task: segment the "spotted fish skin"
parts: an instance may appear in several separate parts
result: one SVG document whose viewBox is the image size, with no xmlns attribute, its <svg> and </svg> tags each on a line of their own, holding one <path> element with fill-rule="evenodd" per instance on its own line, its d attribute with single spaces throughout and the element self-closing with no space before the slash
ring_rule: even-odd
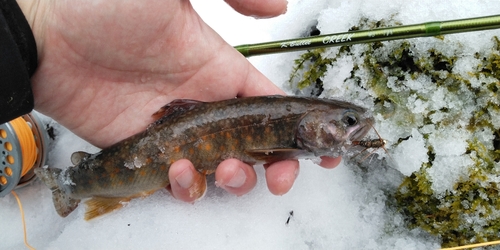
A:
<svg viewBox="0 0 500 250">
<path fill-rule="evenodd" d="M 216 102 L 202 102 L 190 100 L 175 100 L 153 115 L 159 118 L 144 131 L 117 143 L 93 155 L 77 152 L 71 160 L 77 165 L 63 170 L 51 168 L 40 168 L 35 171 L 53 192 L 55 208 L 63 218 L 73 211 L 81 199 L 89 198 L 86 220 L 120 207 L 123 202 L 133 198 L 146 195 L 169 185 L 168 172 L 171 163 L 181 159 L 188 159 L 193 163 L 197 170 L 205 174 L 213 173 L 218 164 L 226 159 L 235 158 L 250 164 L 261 163 L 270 163 L 287 159 L 294 159 L 318 156 L 340 156 L 342 149 L 350 146 L 347 141 L 359 140 L 365 136 L 374 120 L 364 108 L 343 101 L 313 98 L 276 96 L 263 96 L 232 99 Z"/>
</svg>

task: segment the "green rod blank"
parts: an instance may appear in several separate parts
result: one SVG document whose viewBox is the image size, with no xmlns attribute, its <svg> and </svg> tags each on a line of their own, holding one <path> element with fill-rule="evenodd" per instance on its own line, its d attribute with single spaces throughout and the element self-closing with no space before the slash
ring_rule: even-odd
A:
<svg viewBox="0 0 500 250">
<path fill-rule="evenodd" d="M 339 33 L 304 38 L 285 40 L 254 44 L 250 44 L 235 46 L 235 48 L 246 57 L 257 55 L 280 53 L 318 48 L 339 46 L 382 41 L 442 35 L 455 33 L 468 32 L 500 28 L 500 15 L 494 15 L 492 16 L 444 21 L 437 21 L 418 24 L 368 30 Z"/>
</svg>

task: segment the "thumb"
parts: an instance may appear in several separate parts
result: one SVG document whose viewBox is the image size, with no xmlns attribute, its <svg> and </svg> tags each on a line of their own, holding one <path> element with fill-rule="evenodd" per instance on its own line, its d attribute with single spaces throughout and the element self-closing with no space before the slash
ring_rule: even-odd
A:
<svg viewBox="0 0 500 250">
<path fill-rule="evenodd" d="M 285 13 L 287 5 L 287 0 L 225 0 L 231 7 L 243 15 L 264 18 L 277 16 Z"/>
</svg>

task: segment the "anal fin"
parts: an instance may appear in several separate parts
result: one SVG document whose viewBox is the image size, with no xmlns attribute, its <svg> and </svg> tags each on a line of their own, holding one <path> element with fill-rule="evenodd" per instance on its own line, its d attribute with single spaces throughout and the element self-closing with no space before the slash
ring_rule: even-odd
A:
<svg viewBox="0 0 500 250">
<path fill-rule="evenodd" d="M 84 219 L 89 220 L 104 214 L 111 212 L 124 206 L 124 203 L 129 201 L 133 198 L 129 197 L 93 197 L 85 202 L 86 208 Z"/>
<path fill-rule="evenodd" d="M 123 207 L 126 203 L 135 198 L 144 197 L 148 196 L 152 194 L 159 189 L 154 189 L 152 190 L 145 191 L 126 197 L 105 197 L 95 196 L 85 202 L 86 208 L 84 219 L 87 221 L 99 216 L 113 211 Z"/>
</svg>

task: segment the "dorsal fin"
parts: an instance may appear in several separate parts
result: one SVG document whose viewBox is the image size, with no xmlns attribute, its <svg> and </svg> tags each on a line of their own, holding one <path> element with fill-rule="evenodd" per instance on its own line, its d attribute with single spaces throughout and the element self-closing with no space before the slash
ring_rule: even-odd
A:
<svg viewBox="0 0 500 250">
<path fill-rule="evenodd" d="M 163 123 L 177 114 L 183 113 L 187 111 L 192 109 L 198 105 L 203 103 L 205 103 L 200 101 L 188 99 L 176 99 L 162 107 L 151 116 L 156 120 L 152 125 L 156 125 L 161 124 Z"/>
<path fill-rule="evenodd" d="M 91 154 L 86 152 L 80 151 L 76 151 L 78 152 L 74 152 L 71 156 L 71 160 L 72 164 L 77 165 L 81 162 L 85 160 L 89 157 L 91 156 Z"/>
</svg>

